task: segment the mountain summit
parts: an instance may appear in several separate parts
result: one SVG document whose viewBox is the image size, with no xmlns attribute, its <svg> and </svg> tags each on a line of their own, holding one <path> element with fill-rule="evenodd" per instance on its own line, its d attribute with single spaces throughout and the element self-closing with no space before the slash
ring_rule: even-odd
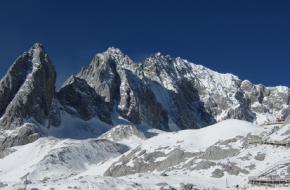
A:
<svg viewBox="0 0 290 190">
<path fill-rule="evenodd" d="M 9 69 L 6 75 L 0 80 L 0 112 L 1 116 L 0 125 L 2 129 L 13 129 L 22 125 L 26 122 L 33 122 L 45 126 L 58 123 L 51 121 L 51 106 L 54 98 L 56 74 L 54 67 L 49 58 L 42 45 L 38 43 L 35 43 L 30 50 L 24 53 L 19 57 L 16 60 Z"/>
<path fill-rule="evenodd" d="M 156 128 L 168 131 L 191 128 L 200 128 L 221 120 L 232 118 L 261 123 L 278 117 L 284 118 L 288 115 L 289 109 L 289 88 L 285 87 L 266 87 L 262 85 L 256 85 L 246 80 L 242 81 L 237 76 L 230 74 L 222 74 L 211 70 L 205 67 L 191 63 L 181 58 L 174 58 L 157 53 L 147 59 L 142 63 L 136 63 L 118 49 L 114 48 L 110 48 L 103 53 L 97 54 L 90 64 L 81 71 L 77 76 L 85 80 L 108 105 L 109 103 L 111 112 L 116 112 L 123 117 L 136 124 L 145 123 Z"/>
<path fill-rule="evenodd" d="M 289 113 L 290 91 L 288 87 L 267 87 L 260 84 L 256 85 L 247 80 L 240 80 L 237 76 L 230 74 L 222 74 L 200 65 L 193 64 L 186 60 L 156 53 L 140 63 L 136 63 L 117 48 L 110 48 L 106 51 L 98 54 L 78 73 L 69 77 L 58 91 L 55 91 L 56 72 L 43 46 L 37 43 L 29 50 L 16 59 L 0 82 L 0 188 L 11 189 L 23 189 L 23 185 L 30 189 L 103 189 L 230 189 L 249 189 L 249 183 L 255 184 L 266 179 L 289 182 L 289 151 L 285 151 L 289 143 L 290 136 Z M 286 119 L 285 123 L 264 126 L 260 124 Z M 229 179 L 234 179 L 229 183 L 225 183 Z"/>
<path fill-rule="evenodd" d="M 277 117 L 284 119 L 289 113 L 289 88 L 280 86 L 276 87 L 268 87 L 261 85 L 256 85 L 247 80 L 243 81 L 233 74 L 222 74 L 211 70 L 203 66 L 194 64 L 182 58 L 175 58 L 157 53 L 146 59 L 141 63 L 136 63 L 120 50 L 112 47 L 106 51 L 95 56 L 89 65 L 85 67 L 77 74 L 66 81 L 58 92 L 55 91 L 56 72 L 42 44 L 36 43 L 32 48 L 17 58 L 0 82 L 0 124 L 1 130 L 16 129 L 27 124 L 32 125 L 41 136 L 52 135 L 60 137 L 74 137 L 80 134 L 83 129 L 88 134 L 98 135 L 113 126 L 121 124 L 140 125 L 168 131 L 175 131 L 183 129 L 201 128 L 226 119 L 239 119 L 258 123 L 262 123 L 273 120 Z"/>
</svg>

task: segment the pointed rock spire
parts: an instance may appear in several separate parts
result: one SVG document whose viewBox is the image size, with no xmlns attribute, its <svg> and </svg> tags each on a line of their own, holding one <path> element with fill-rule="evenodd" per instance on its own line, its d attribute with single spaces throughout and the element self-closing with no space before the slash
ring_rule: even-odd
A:
<svg viewBox="0 0 290 190">
<path fill-rule="evenodd" d="M 0 82 L 0 112 L 2 116 L 0 120 L 0 124 L 1 128 L 8 129 L 14 128 L 23 124 L 24 122 L 29 121 L 43 125 L 47 125 L 49 122 L 50 109 L 55 93 L 55 89 L 56 71 L 42 45 L 36 42 L 28 52 L 23 53 L 14 63 L 4 77 Z"/>
</svg>

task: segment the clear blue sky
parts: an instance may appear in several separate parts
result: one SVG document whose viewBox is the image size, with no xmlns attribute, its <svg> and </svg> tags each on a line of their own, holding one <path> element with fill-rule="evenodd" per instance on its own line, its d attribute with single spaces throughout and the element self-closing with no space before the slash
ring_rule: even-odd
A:
<svg viewBox="0 0 290 190">
<path fill-rule="evenodd" d="M 95 53 L 104 51 L 110 46 L 117 47 L 134 59 L 138 61 L 157 51 L 174 56 L 179 56 L 221 72 L 227 72 L 236 74 L 242 79 L 248 79 L 256 83 L 262 83 L 268 85 L 285 85 L 290 86 L 290 0 L 284 0 L 168 0 L 102 0 L 95 1 L 85 0 L 24 0 L 0 0 L 0 75 L 2 76 L 17 56 L 27 49 L 35 42 L 43 43 L 57 69 L 58 75 L 58 85 L 71 74 L 78 72 L 81 67 L 88 64 Z"/>
</svg>

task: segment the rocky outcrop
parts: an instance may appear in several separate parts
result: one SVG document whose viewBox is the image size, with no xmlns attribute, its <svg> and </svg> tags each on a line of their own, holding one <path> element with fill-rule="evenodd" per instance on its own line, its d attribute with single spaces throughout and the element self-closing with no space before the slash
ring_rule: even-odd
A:
<svg viewBox="0 0 290 190">
<path fill-rule="evenodd" d="M 0 125 L 2 129 L 12 129 L 22 125 L 23 124 L 28 121 L 40 124 L 44 126 L 49 126 L 50 122 L 51 106 L 54 98 L 56 73 L 54 68 L 47 54 L 41 44 L 34 44 L 32 48 L 17 59 L 0 83 L 0 106 L 1 116 Z M 53 124 L 58 124 L 55 119 Z"/>
<path fill-rule="evenodd" d="M 132 174 L 149 172 L 156 171 L 169 171 L 174 169 L 174 167 L 178 167 L 178 164 L 187 160 L 192 157 L 196 155 L 196 154 L 184 151 L 179 149 L 175 149 L 166 154 L 161 151 L 156 151 L 147 153 L 145 150 L 141 150 L 139 146 L 135 149 L 134 149 L 126 155 L 120 158 L 117 162 L 112 164 L 104 174 L 104 175 L 116 177 L 128 175 Z M 161 157 L 165 159 L 157 160 Z"/>
<path fill-rule="evenodd" d="M 155 95 L 147 85 L 147 79 L 142 80 L 135 75 L 129 70 L 124 70 L 120 69 L 119 74 L 120 72 L 120 77 L 121 81 L 119 93 L 120 94 L 120 98 L 118 102 L 117 112 L 122 116 L 126 118 L 136 124 L 140 124 L 142 122 L 159 129 L 168 130 L 168 116 L 166 110 L 162 106 L 157 100 Z"/>
<path fill-rule="evenodd" d="M 24 82 L 28 74 L 31 70 L 32 66 L 29 62 L 30 58 L 29 53 L 24 53 L 23 55 L 18 58 L 15 62 L 9 69 L 6 75 L 1 79 L 0 84 L 0 114 L 3 115 L 7 106 L 8 106 L 11 100 L 12 100 L 19 89 Z"/>
<path fill-rule="evenodd" d="M 109 48 L 107 52 L 95 56 L 90 65 L 84 68 L 77 76 L 80 78 L 85 80 L 91 87 L 95 89 L 96 94 L 100 96 L 104 101 L 110 105 L 110 111 L 115 112 L 134 123 L 137 124 L 144 122 L 151 126 L 161 129 L 168 130 L 168 118 L 166 112 L 156 98 L 154 94 L 147 85 L 147 79 L 140 77 L 140 66 L 132 62 L 130 58 L 117 49 Z"/>
<path fill-rule="evenodd" d="M 247 99 L 249 104 L 249 109 L 247 110 L 251 110 L 253 113 L 262 114 L 273 114 L 274 117 L 278 117 L 282 119 L 285 119 L 289 113 L 289 109 L 290 109 L 289 105 L 290 91 L 288 87 L 279 86 L 275 87 L 266 87 L 260 84 L 259 85 L 255 85 L 250 82 L 251 81 L 246 80 L 241 82 L 241 89 L 244 95 Z"/>
<path fill-rule="evenodd" d="M 109 105 L 103 101 L 99 95 L 97 95 L 94 89 L 88 85 L 86 81 L 77 77 L 72 76 L 65 82 L 64 86 L 57 94 L 58 99 L 60 103 L 64 106 L 67 112 L 73 115 L 78 116 L 84 120 L 89 120 L 97 115 L 100 119 L 107 123 L 111 123 Z"/>
<path fill-rule="evenodd" d="M 132 125 L 119 125 L 113 128 L 109 131 L 100 136 L 99 139 L 104 139 L 109 140 L 115 142 L 119 142 L 125 140 L 126 140 L 132 137 L 136 137 L 140 139 L 145 140 L 146 139 L 145 135 L 134 126 Z"/>
<path fill-rule="evenodd" d="M 23 126 L 18 128 L 11 133 L 7 133 L 4 131 L 0 132 L 0 158 L 5 157 L 9 152 L 8 148 L 15 146 L 24 145 L 33 142 L 39 138 L 40 136 L 37 131 L 34 125 L 27 124 Z"/>
</svg>

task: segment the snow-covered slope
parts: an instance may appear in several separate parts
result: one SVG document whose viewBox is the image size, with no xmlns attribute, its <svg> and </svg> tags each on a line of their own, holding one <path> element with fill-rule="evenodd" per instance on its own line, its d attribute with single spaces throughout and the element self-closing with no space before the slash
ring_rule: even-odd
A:
<svg viewBox="0 0 290 190">
<path fill-rule="evenodd" d="M 48 138 L 41 138 L 34 142 L 23 146 L 13 147 L 14 152 L 0 160 L 0 177 L 1 181 L 8 181 L 17 182 L 22 181 L 22 177 L 28 174 L 27 178 L 31 180 L 42 180 L 46 178 L 57 179 L 65 178 L 86 170 L 91 165 L 96 164 L 109 158 L 118 156 L 128 150 L 129 147 L 106 140 L 95 140 L 97 139 L 79 140 L 66 139 L 64 140 L 50 137 Z"/>
<path fill-rule="evenodd" d="M 99 139 L 103 139 L 110 140 L 110 141 L 126 145 L 130 147 L 130 148 L 134 148 L 139 145 L 146 139 L 145 135 L 134 126 L 132 125 L 118 125 L 113 128 L 99 137 L 97 138 Z"/>
<path fill-rule="evenodd" d="M 132 126 L 120 126 L 108 132 L 98 139 L 79 140 L 51 138 L 41 138 L 31 144 L 15 147 L 12 153 L 0 160 L 0 183 L 7 189 L 23 188 L 26 179 L 28 188 L 48 189 L 52 188 L 59 189 L 73 188 L 80 189 L 129 189 L 184 189 L 190 187 L 200 189 L 236 189 L 236 185 L 243 189 L 263 189 L 263 187 L 250 185 L 248 179 L 259 174 L 263 171 L 275 166 L 279 162 L 288 163 L 290 154 L 287 147 L 258 144 L 264 139 L 275 140 L 290 139 L 288 131 L 290 126 L 281 127 L 269 126 L 258 126 L 241 120 L 227 120 L 205 128 L 162 133 L 146 140 L 143 135 Z M 289 175 L 286 164 L 286 170 L 280 167 L 279 171 L 274 169 L 269 175 L 285 176 Z M 133 145 L 123 140 L 133 138 L 139 138 L 138 145 L 130 149 L 124 144 Z M 288 187 L 279 186 L 279 189 L 287 189 Z"/>
<path fill-rule="evenodd" d="M 157 181 L 165 183 L 178 189 L 182 189 L 182 184 L 192 183 L 198 189 L 214 188 L 221 189 L 235 189 L 238 184 L 240 188 L 251 189 L 255 189 L 257 186 L 251 186 L 248 182 L 249 177 L 258 175 L 262 171 L 274 167 L 277 162 L 283 162 L 290 163 L 289 158 L 290 154 L 287 147 L 263 144 L 259 144 L 265 139 L 274 140 L 274 136 L 278 136 L 282 135 L 284 139 L 290 140 L 289 135 L 285 131 L 288 127 L 279 130 L 275 132 L 275 128 L 269 126 L 265 127 L 253 125 L 244 121 L 232 120 L 228 120 L 206 128 L 195 130 L 185 130 L 175 133 L 169 133 L 161 134 L 146 141 L 140 146 L 128 152 L 109 167 L 104 174 L 111 176 L 124 176 L 120 178 L 128 178 L 145 183 L 151 181 Z M 287 165 L 283 175 L 280 175 L 275 169 L 265 177 L 270 179 L 272 175 L 278 177 L 288 176 Z M 279 190 L 284 188 L 279 186 Z"/>
</svg>

